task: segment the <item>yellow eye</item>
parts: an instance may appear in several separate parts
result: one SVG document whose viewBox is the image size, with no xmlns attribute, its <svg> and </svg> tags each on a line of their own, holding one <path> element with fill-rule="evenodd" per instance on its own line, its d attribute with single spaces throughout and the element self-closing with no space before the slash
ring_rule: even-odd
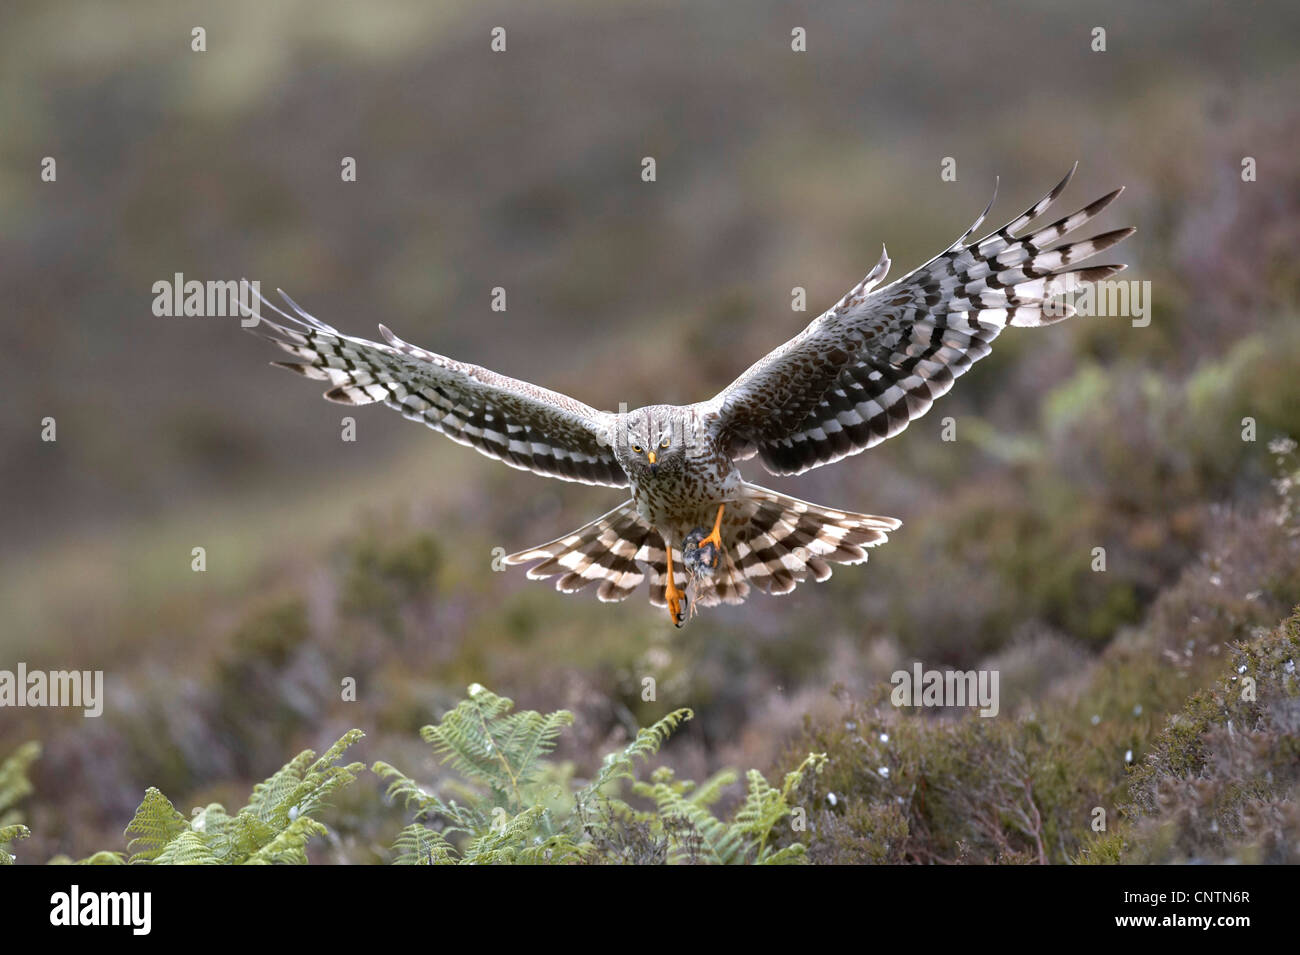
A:
<svg viewBox="0 0 1300 955">
<path fill-rule="evenodd" d="M 643 448 L 638 445 L 633 445 L 633 451 L 638 454 L 643 453 Z"/>
<path fill-rule="evenodd" d="M 664 439 L 661 444 L 660 447 L 664 449 L 668 448 L 670 444 L 669 439 Z"/>
</svg>

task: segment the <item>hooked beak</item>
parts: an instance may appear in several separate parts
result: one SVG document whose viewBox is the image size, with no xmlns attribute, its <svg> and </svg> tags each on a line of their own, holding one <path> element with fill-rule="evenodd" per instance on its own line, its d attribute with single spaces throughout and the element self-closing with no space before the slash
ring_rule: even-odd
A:
<svg viewBox="0 0 1300 955">
<path fill-rule="evenodd" d="M 648 460 L 651 465 L 656 465 L 657 456 L 656 452 L 652 451 L 648 451 L 647 456 Z"/>
</svg>

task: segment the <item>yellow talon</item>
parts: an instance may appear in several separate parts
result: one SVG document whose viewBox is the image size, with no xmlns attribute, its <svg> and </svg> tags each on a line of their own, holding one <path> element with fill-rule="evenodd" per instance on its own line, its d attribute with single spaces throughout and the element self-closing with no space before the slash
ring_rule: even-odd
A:
<svg viewBox="0 0 1300 955">
<path fill-rule="evenodd" d="M 720 532 L 720 526 L 726 504 L 720 504 L 711 533 L 699 543 L 698 547 L 702 550 L 711 543 L 715 549 L 713 553 L 712 566 L 716 567 L 720 558 L 722 547 Z"/>
</svg>

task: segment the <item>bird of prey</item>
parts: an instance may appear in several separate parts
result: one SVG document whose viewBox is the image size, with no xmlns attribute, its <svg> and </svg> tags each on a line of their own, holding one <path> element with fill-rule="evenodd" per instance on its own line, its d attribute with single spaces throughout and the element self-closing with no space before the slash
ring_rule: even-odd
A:
<svg viewBox="0 0 1300 955">
<path fill-rule="evenodd" d="M 1060 297 L 1077 283 L 1102 280 L 1124 265 L 1075 266 L 1133 233 L 1130 227 L 1063 244 L 1055 243 L 1101 213 L 1123 190 L 1118 189 L 1049 225 L 1034 225 L 1066 188 L 1074 168 L 1049 194 L 1002 228 L 971 242 L 994 202 L 959 239 L 921 267 L 880 288 L 891 262 L 885 252 L 866 277 L 796 336 L 761 359 L 713 398 L 686 406 L 654 405 L 617 413 L 597 410 L 573 398 L 408 344 L 380 324 L 383 343 L 352 337 L 309 315 L 284 294 L 290 313 L 270 304 L 278 318 L 264 317 L 253 327 L 297 360 L 273 363 L 330 384 L 325 398 L 353 406 L 378 402 L 512 467 L 559 479 L 628 489 L 631 497 L 599 518 L 563 536 L 504 558 L 507 564 L 531 564 L 530 579 L 557 578 L 557 590 L 572 593 L 594 584 L 600 601 L 622 601 L 649 579 L 649 599 L 680 627 L 697 606 L 742 602 L 754 588 L 769 594 L 787 594 L 802 582 L 829 578 L 832 564 L 858 564 L 902 522 L 803 501 L 745 481 L 737 464 L 757 455 L 768 473 L 791 476 L 851 456 L 893 436 L 927 411 L 991 346 L 1004 327 L 1049 325 L 1075 313 Z"/>
</svg>

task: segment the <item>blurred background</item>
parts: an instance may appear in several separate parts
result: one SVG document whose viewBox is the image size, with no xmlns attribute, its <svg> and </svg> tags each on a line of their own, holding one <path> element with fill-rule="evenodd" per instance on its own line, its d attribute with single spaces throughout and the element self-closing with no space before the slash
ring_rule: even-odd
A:
<svg viewBox="0 0 1300 955">
<path fill-rule="evenodd" d="M 1296 4 L 812 3 L 303 3 L 8 4 L 0 15 L 0 292 L 8 303 L 0 361 L 0 668 L 104 669 L 108 700 L 99 720 L 60 710 L 0 710 L 0 757 L 28 738 L 42 741 L 24 861 L 115 847 L 146 785 L 157 785 L 182 808 L 239 797 L 301 748 L 325 746 L 351 725 L 367 730 L 360 752 L 436 779 L 440 770 L 416 734 L 477 681 L 531 709 L 569 707 L 579 716 L 560 753 L 582 769 L 634 727 L 681 705 L 698 711 L 666 757 L 699 776 L 725 765 L 777 770 L 801 735 L 918 658 L 928 666 L 1001 666 L 1006 717 L 1063 699 L 1062 727 L 1091 707 L 1143 714 L 1104 746 L 1143 745 L 1188 689 L 1120 682 L 1103 663 L 1146 632 L 1150 659 L 1186 639 L 1197 612 L 1165 613 L 1166 637 L 1150 637 L 1154 609 L 1227 539 L 1252 548 L 1231 619 L 1207 643 L 1281 619 L 1300 595 L 1291 546 L 1273 538 L 1270 438 L 1300 434 L 1297 106 Z M 950 244 L 1002 183 L 992 229 L 1041 196 L 1077 159 L 1081 168 L 1061 203 L 1072 211 L 1120 184 L 1129 188 L 1094 231 L 1136 224 L 1139 233 L 1105 256 L 1152 285 L 1151 325 L 1101 317 L 1008 334 L 930 415 L 870 454 L 788 481 L 748 468 L 748 478 L 832 506 L 900 517 L 905 525 L 870 561 L 789 596 L 707 611 L 678 632 L 640 595 L 613 607 L 490 569 L 492 548 L 521 549 L 573 528 L 619 503 L 619 492 L 546 481 L 487 460 L 381 408 L 346 409 L 320 400 L 320 386 L 266 367 L 278 355 L 231 320 L 154 317 L 155 281 L 254 278 L 346 332 L 370 337 L 381 320 L 408 341 L 610 407 L 705 399 L 857 283 L 888 243 L 896 278 Z M 331 857 L 376 862 L 402 815 L 375 808 L 345 824 Z M 807 288 L 808 313 L 791 312 L 792 287 Z M 358 680 L 358 702 L 340 701 L 339 681 Z M 341 416 L 357 418 L 357 441 L 341 441 Z M 958 441 L 940 441 L 942 417 L 956 417 Z M 658 701 L 641 701 L 643 677 L 658 680 Z M 807 53 L 791 52 L 793 28 L 807 30 Z M 43 418 L 57 419 L 57 442 L 41 441 Z M 495 26 L 506 28 L 506 53 L 489 49 Z M 357 182 L 341 180 L 342 158 L 356 158 Z M 656 158 L 657 182 L 641 181 L 644 156 Z M 508 311 L 490 309 L 495 286 L 507 289 Z M 1256 160 L 1258 181 L 1242 182 L 1243 156 Z M 1090 569 L 1096 546 L 1107 548 L 1107 572 Z M 57 181 L 40 180 L 45 156 L 57 160 Z M 940 180 L 943 158 L 956 159 L 957 181 Z M 193 27 L 206 29 L 206 52 L 191 51 Z M 206 548 L 207 572 L 190 570 L 196 546 Z"/>
</svg>

